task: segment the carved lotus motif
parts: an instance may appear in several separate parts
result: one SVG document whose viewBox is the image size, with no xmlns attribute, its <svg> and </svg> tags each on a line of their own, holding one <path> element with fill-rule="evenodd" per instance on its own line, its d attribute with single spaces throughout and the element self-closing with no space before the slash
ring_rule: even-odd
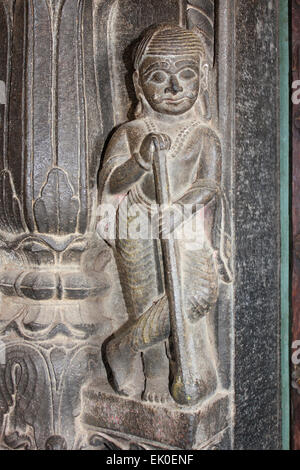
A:
<svg viewBox="0 0 300 470">
<path fill-rule="evenodd" d="M 58 168 L 53 168 L 48 175 L 47 181 L 41 192 L 41 197 L 36 200 L 34 206 L 34 212 L 38 228 L 40 232 L 45 233 L 59 234 L 59 235 L 71 233 L 76 231 L 79 208 L 79 199 L 74 195 L 74 191 L 69 181 L 66 173 L 62 170 Z"/>
</svg>

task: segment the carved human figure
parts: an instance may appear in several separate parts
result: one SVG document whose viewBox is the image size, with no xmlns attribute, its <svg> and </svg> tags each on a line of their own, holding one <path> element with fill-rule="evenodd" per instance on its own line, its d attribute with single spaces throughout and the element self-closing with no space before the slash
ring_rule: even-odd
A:
<svg viewBox="0 0 300 470">
<path fill-rule="evenodd" d="M 202 42 L 195 32 L 173 25 L 164 24 L 148 29 L 135 51 L 133 80 L 138 101 L 135 119 L 117 128 L 108 145 L 99 182 L 101 204 L 110 203 L 116 207 L 116 238 L 113 247 L 130 320 L 106 342 L 104 360 L 116 392 L 126 395 L 135 395 L 137 361 L 143 360 L 145 379 L 144 400 L 163 402 L 172 396 L 176 402 L 188 405 L 198 403 L 214 393 L 219 384 L 214 332 L 214 315 L 218 294 L 219 281 L 230 283 L 230 272 L 225 254 L 226 230 L 226 214 L 221 188 L 221 146 L 217 134 L 206 120 L 207 112 L 203 105 L 203 94 L 207 95 L 209 71 Z M 151 220 L 158 220 L 159 237 L 138 237 L 136 231 Z M 204 220 L 204 231 L 193 231 L 191 225 L 196 220 Z M 186 217 L 185 207 L 192 208 L 191 215 Z M 125 224 L 127 228 L 126 235 L 118 229 Z M 158 208 L 152 204 L 164 202 L 164 206 Z"/>
</svg>

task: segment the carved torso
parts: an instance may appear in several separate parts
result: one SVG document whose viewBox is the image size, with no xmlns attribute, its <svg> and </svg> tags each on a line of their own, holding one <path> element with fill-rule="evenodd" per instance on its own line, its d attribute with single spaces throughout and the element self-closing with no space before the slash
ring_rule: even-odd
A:
<svg viewBox="0 0 300 470">
<path fill-rule="evenodd" d="M 119 235 L 117 223 L 116 246 L 116 255 L 123 286 L 124 293 L 129 313 L 138 316 L 150 306 L 154 300 L 159 298 L 164 292 L 164 277 L 162 264 L 160 244 L 158 240 L 150 237 L 137 238 L 135 232 L 136 226 L 127 221 L 135 216 L 138 208 L 139 216 L 139 224 L 146 226 L 148 219 L 148 212 L 155 212 L 156 195 L 153 171 L 146 172 L 141 179 L 132 186 L 127 194 L 112 194 L 110 188 L 110 176 L 116 168 L 134 155 L 139 149 L 143 140 L 148 133 L 161 131 L 166 133 L 170 136 L 172 144 L 167 154 L 167 168 L 170 185 L 169 189 L 172 203 L 178 201 L 191 187 L 195 181 L 212 182 L 218 186 L 220 182 L 220 167 L 221 153 L 219 140 L 215 132 L 200 122 L 193 120 L 175 126 L 168 122 L 155 122 L 147 118 L 137 120 L 127 123 L 117 130 L 113 136 L 106 152 L 106 159 L 102 173 L 106 178 L 102 194 L 103 202 L 115 205 L 117 212 L 117 219 L 128 226 L 129 236 Z M 197 306 L 195 301 L 193 306 L 189 298 L 194 295 L 195 288 L 193 284 L 198 282 L 201 275 L 201 268 L 195 268 L 195 259 L 203 259 L 205 250 L 208 256 L 206 260 L 208 271 L 215 272 L 215 266 L 209 250 L 211 245 L 206 237 L 205 248 L 202 240 L 196 245 L 182 239 L 178 242 L 180 246 L 183 272 L 183 280 L 189 288 L 185 288 L 187 309 L 192 312 Z M 213 296 L 215 295 L 216 275 L 214 273 L 212 285 Z M 211 216 L 207 213 L 206 220 Z M 132 226 L 132 236 L 129 232 Z M 140 210 L 142 206 L 144 216 Z M 205 225 L 210 225 L 208 220 Z M 211 292 L 207 295 L 210 299 Z"/>
<path fill-rule="evenodd" d="M 120 161 L 124 162 L 125 158 L 132 158 L 131 156 L 138 151 L 144 138 L 149 132 L 153 132 L 158 129 L 165 131 L 171 138 L 172 144 L 168 154 L 167 164 L 170 187 L 170 193 L 172 202 L 177 201 L 191 186 L 197 179 L 213 180 L 216 184 L 220 184 L 220 145 L 219 140 L 215 132 L 209 128 L 196 121 L 184 122 L 180 127 L 160 122 L 158 123 L 146 118 L 133 121 L 126 124 L 117 131 L 113 137 L 106 154 L 106 166 L 110 166 L 114 160 L 114 166 L 116 167 Z M 155 202 L 156 198 L 155 193 L 153 172 L 148 172 L 144 176 L 137 184 L 142 193 L 149 202 Z M 109 191 L 107 187 L 106 202 Z"/>
</svg>

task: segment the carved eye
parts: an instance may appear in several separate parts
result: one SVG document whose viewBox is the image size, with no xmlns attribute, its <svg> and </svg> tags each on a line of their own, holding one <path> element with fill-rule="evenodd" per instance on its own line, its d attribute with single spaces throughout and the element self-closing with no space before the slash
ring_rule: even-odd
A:
<svg viewBox="0 0 300 470">
<path fill-rule="evenodd" d="M 186 80 L 190 80 L 196 77 L 196 73 L 191 69 L 183 69 L 185 70 L 181 71 L 180 76 L 179 74 L 180 79 Z"/>
<path fill-rule="evenodd" d="M 163 72 L 161 71 L 157 71 L 153 73 L 150 78 L 150 81 L 157 83 L 164 83 L 166 81 L 167 77 L 167 75 Z"/>
</svg>

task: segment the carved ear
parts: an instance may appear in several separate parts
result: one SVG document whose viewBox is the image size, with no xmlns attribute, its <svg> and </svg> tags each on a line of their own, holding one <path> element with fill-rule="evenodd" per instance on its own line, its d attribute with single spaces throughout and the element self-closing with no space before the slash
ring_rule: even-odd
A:
<svg viewBox="0 0 300 470">
<path fill-rule="evenodd" d="M 141 88 L 140 81 L 139 72 L 137 71 L 136 70 L 133 74 L 133 81 L 136 94 L 137 97 L 139 98 L 140 95 L 142 90 Z"/>
<path fill-rule="evenodd" d="M 140 79 L 138 71 L 135 71 L 133 74 L 133 81 L 136 95 L 138 102 L 135 112 L 135 117 L 138 118 L 143 114 L 143 95 L 142 88 L 140 83 Z"/>
</svg>

